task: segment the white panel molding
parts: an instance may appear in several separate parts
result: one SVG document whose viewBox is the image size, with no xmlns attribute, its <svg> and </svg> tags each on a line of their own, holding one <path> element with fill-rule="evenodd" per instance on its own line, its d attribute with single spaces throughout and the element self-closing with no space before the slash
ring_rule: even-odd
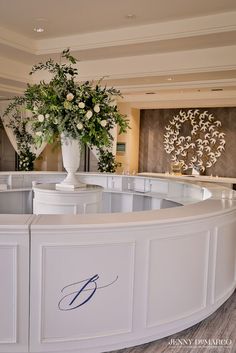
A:
<svg viewBox="0 0 236 353">
<path fill-rule="evenodd" d="M 62 241 L 63 236 L 59 235 L 58 242 L 53 242 L 53 237 L 51 237 L 51 241 L 45 242 L 44 237 L 44 231 L 42 234 L 41 232 L 42 240 L 40 236 L 36 238 L 33 230 L 32 239 L 32 257 L 34 257 L 31 269 L 31 278 L 33 298 L 34 298 L 31 303 L 31 338 L 31 349 L 37 351 L 41 350 L 42 345 L 48 348 L 54 345 L 54 347 L 69 349 L 75 348 L 78 344 L 88 346 L 91 339 L 104 339 L 105 336 L 112 341 L 119 339 L 119 335 L 129 334 L 132 330 L 133 320 L 134 282 L 135 245 L 135 241 L 121 239 L 105 240 L 101 239 L 100 241 L 87 240 L 81 241 L 81 237 L 77 242 L 76 238 L 69 233 Z M 60 250 L 76 247 L 89 248 L 93 246 L 115 246 L 118 245 L 130 246 L 130 269 L 131 281 L 129 282 L 131 295 L 128 299 L 129 303 L 129 311 L 128 328 L 124 329 L 111 330 L 98 333 L 94 336 L 89 335 L 85 335 L 74 337 L 45 337 L 44 328 L 45 317 L 43 316 L 45 299 L 44 284 L 45 280 L 44 275 L 46 270 L 45 265 L 45 251 L 52 248 Z M 41 280 L 35 282 L 35 276 Z"/>
<path fill-rule="evenodd" d="M 153 242 L 159 242 L 164 241 L 167 239 L 173 239 L 171 240 L 180 239 L 184 239 L 188 240 L 190 238 L 197 237 L 201 235 L 205 237 L 204 244 L 205 242 L 205 248 L 204 252 L 205 256 L 205 265 L 204 272 L 202 278 L 203 283 L 202 284 L 203 288 L 202 295 L 202 300 L 200 306 L 191 310 L 181 312 L 181 315 L 176 315 L 166 320 L 158 320 L 152 323 L 149 323 L 148 312 L 149 312 L 148 291 L 150 288 L 150 276 L 151 262 L 151 258 L 149 255 L 148 263 L 147 284 L 146 291 L 147 289 L 146 298 L 146 317 L 145 322 L 146 328 L 152 328 L 161 325 L 167 325 L 171 323 L 186 319 L 193 316 L 198 313 L 202 311 L 207 307 L 208 287 L 207 288 L 209 273 L 210 251 L 210 231 L 206 230 L 200 233 L 200 231 L 196 232 L 188 232 L 183 228 L 183 232 L 182 230 L 181 235 L 177 234 L 177 235 L 173 234 L 169 237 L 164 234 L 159 238 L 153 238 L 149 240 L 149 254 L 152 252 L 150 251 Z M 174 287 L 172 292 L 174 293 Z M 173 267 L 175 265 L 172 263 Z"/>
<path fill-rule="evenodd" d="M 9 248 L 17 246 L 17 274 L 19 280 L 17 284 L 18 304 L 16 331 L 17 335 L 16 344 L 8 343 L 0 345 L 0 353 L 46 352 L 57 352 L 92 353 L 108 351 L 144 343 L 170 335 L 192 326 L 210 315 L 232 294 L 235 288 L 235 264 L 236 260 L 235 245 L 235 222 L 236 205 L 233 191 L 219 186 L 207 187 L 208 196 L 213 192 L 212 199 L 200 201 L 205 194 L 198 185 L 190 186 L 183 182 L 167 181 L 149 176 L 115 176 L 92 174 L 88 176 L 90 181 L 112 186 L 115 192 L 125 193 L 128 179 L 137 178 L 142 182 L 132 186 L 145 193 L 156 192 L 159 186 L 162 192 L 169 191 L 172 198 L 187 196 L 196 200 L 196 191 L 200 192 L 201 198 L 194 204 L 173 209 L 124 214 L 73 216 L 44 215 L 40 216 L 24 215 L 0 215 L 0 246 Z M 64 309 L 68 309 L 71 299 L 81 289 L 80 285 L 76 288 L 71 285 L 92 277 L 95 273 L 101 276 L 97 286 L 104 287 L 112 283 L 118 274 L 120 280 L 109 289 L 96 294 L 88 306 L 81 306 L 85 311 L 72 311 L 72 318 L 57 310 L 62 298 L 69 293 Z M 1 181 L 12 186 L 12 193 L 16 187 L 30 188 L 31 182 L 61 177 L 63 173 L 43 173 L 1 172 Z M 234 178 L 217 178 L 218 182 L 232 184 Z M 7 250 L 6 263 L 11 264 L 11 253 Z M 218 281 L 216 300 L 214 299 L 215 281 Z M 85 292 L 80 303 L 75 303 L 75 307 L 88 297 Z M 215 278 L 215 270 L 218 265 L 218 277 Z M 8 288 L 12 292 L 11 279 L 10 281 Z M 81 173 L 85 182 L 87 174 Z M 31 269 L 29 286 L 29 264 Z M 147 293 L 149 285 L 151 294 Z M 107 314 L 103 321 L 105 310 Z"/>
<path fill-rule="evenodd" d="M 4 353 L 11 352 L 17 352 L 19 353 L 28 352 L 28 334 L 29 326 L 28 328 L 29 320 L 28 316 L 29 314 L 29 230 L 27 225 L 30 221 L 30 219 L 33 220 L 32 216 L 28 217 L 23 216 L 24 220 L 18 218 L 19 222 L 13 218 L 12 226 L 8 223 L 8 229 L 1 224 L 0 237 L 0 248 L 11 249 L 12 253 L 13 288 L 11 293 L 13 302 L 11 305 L 12 310 L 7 313 L 6 323 L 9 319 L 9 315 L 13 315 L 12 339 L 4 342 L 0 342 L 0 352 Z M 4 316 L 1 316 L 1 321 L 4 322 Z M 0 290 L 4 291 L 4 287 Z"/>
<path fill-rule="evenodd" d="M 13 267 L 12 279 L 13 285 L 13 295 L 12 308 L 12 312 L 8 314 L 10 315 L 8 316 L 12 316 L 13 327 L 12 328 L 12 335 L 11 339 L 8 339 L 0 340 L 0 353 L 1 351 L 1 345 L 4 344 L 16 344 L 17 342 L 17 323 L 18 319 L 17 314 L 18 309 L 17 306 L 18 302 L 17 300 L 18 288 L 17 284 L 18 280 L 17 271 L 17 266 L 18 262 L 17 258 L 18 252 L 18 248 L 17 244 L 1 243 L 0 244 L 0 249 L 10 249 L 11 251 L 11 255 Z M 3 321 L 8 318 L 1 317 L 1 321 L 2 319 Z M 3 290 L 4 292 L 4 287 Z"/>
<path fill-rule="evenodd" d="M 215 290 L 216 270 L 217 250 L 218 229 L 217 227 L 216 227 L 215 226 L 211 234 L 210 251 L 210 260 L 209 267 L 208 286 L 208 299 L 209 305 L 214 305 L 215 303 Z"/>
<path fill-rule="evenodd" d="M 236 225 L 236 223 L 235 218 L 229 215 L 228 217 L 223 220 L 223 222 L 219 223 L 215 230 L 216 236 L 216 242 L 217 242 L 215 258 L 216 257 L 215 263 L 219 266 L 219 259 L 217 263 L 217 251 L 219 249 L 219 238 L 223 233 L 225 236 L 225 231 L 222 232 L 221 228 L 228 227 L 225 229 L 228 229 L 230 225 L 231 226 Z M 235 266 L 233 278 L 234 276 L 234 282 L 229 286 L 231 287 L 227 288 L 226 289 L 224 285 L 224 290 L 221 294 L 217 296 L 216 291 L 217 271 L 216 273 L 217 268 L 216 265 L 215 265 L 215 269 L 214 288 L 214 302 L 216 303 L 221 302 L 224 297 L 235 288 L 236 284 L 236 268 Z M 235 232 L 233 226 L 232 228 L 233 234 L 232 232 L 231 236 L 235 237 Z M 234 263 L 236 263 L 236 251 L 235 249 L 234 259 Z M 223 240 L 226 242 L 227 238 Z"/>
</svg>

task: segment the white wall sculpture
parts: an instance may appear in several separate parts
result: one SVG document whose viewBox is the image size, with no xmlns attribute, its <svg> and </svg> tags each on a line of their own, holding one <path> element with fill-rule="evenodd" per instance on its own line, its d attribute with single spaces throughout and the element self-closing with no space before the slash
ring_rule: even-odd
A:
<svg viewBox="0 0 236 353">
<path fill-rule="evenodd" d="M 220 130 L 221 122 L 215 119 L 213 115 L 208 113 L 208 111 L 200 112 L 198 108 L 194 110 L 181 111 L 169 121 L 168 125 L 165 126 L 164 143 L 164 148 L 167 154 L 171 154 L 171 160 L 174 164 L 178 162 L 182 164 L 182 170 L 195 169 L 204 172 L 208 168 L 212 167 L 225 149 L 225 133 Z"/>
</svg>

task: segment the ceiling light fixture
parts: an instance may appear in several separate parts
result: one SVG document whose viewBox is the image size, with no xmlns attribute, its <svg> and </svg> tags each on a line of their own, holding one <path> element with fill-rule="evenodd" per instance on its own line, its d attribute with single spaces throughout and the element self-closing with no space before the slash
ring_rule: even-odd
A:
<svg viewBox="0 0 236 353">
<path fill-rule="evenodd" d="M 137 17 L 133 14 L 127 14 L 125 17 L 126 19 L 131 20 L 135 19 Z"/>
<path fill-rule="evenodd" d="M 45 26 L 48 21 L 48 19 L 41 17 L 39 18 L 35 18 L 34 21 L 34 26 L 33 30 L 37 33 L 43 33 L 45 30 Z"/>
<path fill-rule="evenodd" d="M 174 79 L 172 77 L 168 77 L 167 79 L 168 81 L 172 81 Z"/>
<path fill-rule="evenodd" d="M 35 27 L 34 30 L 35 32 L 40 33 L 44 32 L 44 28 L 40 27 Z"/>
</svg>

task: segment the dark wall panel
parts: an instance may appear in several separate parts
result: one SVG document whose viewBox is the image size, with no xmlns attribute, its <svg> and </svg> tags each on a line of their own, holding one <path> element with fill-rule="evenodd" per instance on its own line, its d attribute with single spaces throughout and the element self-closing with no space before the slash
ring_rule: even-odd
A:
<svg viewBox="0 0 236 353">
<path fill-rule="evenodd" d="M 139 172 L 165 172 L 170 171 L 170 156 L 165 151 L 163 146 L 164 132 L 165 134 L 164 128 L 172 117 L 178 114 L 180 110 L 187 111 L 190 109 L 150 109 L 148 110 L 141 110 L 140 115 L 140 138 L 139 161 Z M 216 175 L 221 176 L 236 177 L 236 107 L 229 108 L 199 108 L 200 112 L 207 111 L 214 116 L 216 120 L 220 120 L 222 124 L 221 130 L 226 133 L 225 139 L 226 141 L 225 150 L 214 166 L 206 170 L 206 175 Z"/>
</svg>

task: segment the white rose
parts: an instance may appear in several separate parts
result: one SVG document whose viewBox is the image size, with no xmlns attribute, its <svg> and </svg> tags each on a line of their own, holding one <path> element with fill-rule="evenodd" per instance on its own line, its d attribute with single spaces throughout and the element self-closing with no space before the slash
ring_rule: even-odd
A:
<svg viewBox="0 0 236 353">
<path fill-rule="evenodd" d="M 40 114 L 39 116 L 38 114 L 38 120 L 39 122 L 43 122 L 44 120 L 44 115 Z"/>
<path fill-rule="evenodd" d="M 68 101 L 72 101 L 74 97 L 75 96 L 71 93 L 68 93 L 66 97 L 66 98 Z"/>
<path fill-rule="evenodd" d="M 93 113 L 90 109 L 88 112 L 87 110 L 86 116 L 89 120 L 93 115 Z"/>
<path fill-rule="evenodd" d="M 37 131 L 36 134 L 38 136 L 42 136 L 42 132 L 41 131 Z"/>
<path fill-rule="evenodd" d="M 45 115 L 46 120 L 47 119 L 51 116 L 47 113 L 46 115 Z"/>
<path fill-rule="evenodd" d="M 79 102 L 78 106 L 80 107 L 78 108 L 84 109 L 85 107 L 85 103 L 83 102 Z"/>
<path fill-rule="evenodd" d="M 83 125 L 80 121 L 77 125 L 77 127 L 80 131 L 81 130 L 83 129 Z"/>
<path fill-rule="evenodd" d="M 100 122 L 101 126 L 105 127 L 107 125 L 107 121 L 105 120 L 103 120 Z"/>
<path fill-rule="evenodd" d="M 100 111 L 100 105 L 98 104 L 96 104 L 93 109 L 96 113 L 99 113 Z"/>
</svg>

